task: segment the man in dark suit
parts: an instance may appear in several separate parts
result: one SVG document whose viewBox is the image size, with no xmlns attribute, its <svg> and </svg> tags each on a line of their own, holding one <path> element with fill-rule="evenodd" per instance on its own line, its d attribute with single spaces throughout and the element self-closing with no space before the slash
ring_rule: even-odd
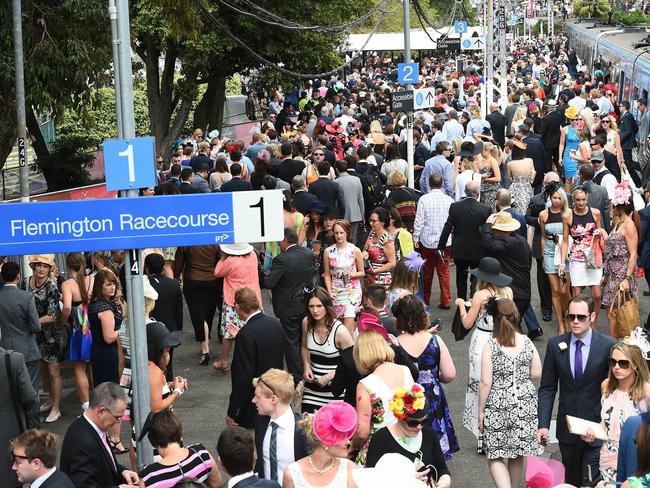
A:
<svg viewBox="0 0 650 488">
<path fill-rule="evenodd" d="M 272 303 L 275 316 L 279 318 L 284 330 L 284 355 L 287 369 L 294 377 L 296 381 L 301 381 L 303 374 L 303 367 L 300 354 L 301 340 L 301 321 L 305 313 L 304 298 L 305 288 L 313 288 L 316 276 L 312 253 L 305 248 L 298 246 L 298 237 L 294 229 L 284 228 L 284 238 L 280 243 L 282 252 L 273 259 L 271 268 L 264 280 L 264 287 L 272 290 Z"/>
<path fill-rule="evenodd" d="M 513 136 L 512 129 L 512 121 L 516 112 L 519 106 L 520 97 L 519 93 L 515 92 L 508 96 L 511 103 L 507 106 L 504 113 L 505 121 L 505 133 L 506 137 L 510 138 Z"/>
<path fill-rule="evenodd" d="M 610 228 L 610 199 L 607 190 L 603 187 L 593 182 L 595 171 L 594 167 L 590 164 L 581 164 L 578 171 L 581 183 L 585 189 L 588 195 L 588 201 L 589 207 L 596 208 L 601 211 L 601 225 L 609 234 Z"/>
<path fill-rule="evenodd" d="M 541 137 L 544 143 L 544 147 L 548 158 L 554 163 L 556 168 L 559 160 L 559 146 L 561 134 L 561 128 L 565 121 L 564 114 L 558 108 L 555 100 L 549 100 L 546 105 L 546 114 L 542 120 L 542 124 Z"/>
<path fill-rule="evenodd" d="M 181 171 L 180 177 L 181 181 L 179 186 L 179 190 L 181 194 L 190 194 L 197 193 L 200 191 L 193 186 L 193 180 L 194 173 L 191 167 L 185 166 Z"/>
<path fill-rule="evenodd" d="M 23 355 L 34 391 L 38 391 L 40 384 L 40 352 L 36 342 L 36 336 L 41 330 L 40 323 L 33 294 L 17 288 L 21 278 L 19 265 L 11 260 L 2 265 L 1 274 L 4 285 L 0 290 L 0 313 L 2 328 L 2 337 L 0 337 L 0 347 L 19 352 Z M 36 428 L 40 427 L 39 409 L 38 401 L 27 414 L 27 426 Z"/>
<path fill-rule="evenodd" d="M 120 420 L 126 410 L 127 398 L 125 390 L 116 383 L 106 382 L 95 387 L 90 394 L 89 407 L 87 411 L 71 423 L 66 432 L 61 449 L 60 469 L 69 476 L 76 488 L 96 488 L 111 487 L 128 488 L 139 483 L 138 474 L 117 463 L 108 441 L 107 432 Z"/>
<path fill-rule="evenodd" d="M 230 171 L 232 175 L 232 179 L 225 183 L 221 185 L 220 190 L 221 192 L 225 192 L 246 191 L 252 190 L 252 186 L 250 182 L 246 181 L 241 178 L 242 167 L 240 163 L 232 163 L 230 167 Z"/>
<path fill-rule="evenodd" d="M 646 183 L 645 190 L 643 194 L 646 207 L 638 212 L 640 223 L 640 227 L 639 240 L 641 244 L 637 263 L 639 267 L 644 269 L 644 275 L 647 283 L 650 287 L 650 183 Z M 646 327 L 650 326 L 650 314 Z M 648 296 L 650 294 L 644 291 L 644 296 Z"/>
<path fill-rule="evenodd" d="M 486 116 L 486 121 L 489 122 L 492 133 L 493 139 L 498 143 L 501 148 L 503 148 L 505 144 L 505 131 L 506 119 L 505 115 L 500 112 L 498 103 L 490 103 L 490 114 Z"/>
<path fill-rule="evenodd" d="M 639 128 L 633 116 L 630 112 L 630 102 L 624 99 L 620 104 L 620 122 L 619 126 L 620 139 L 620 143 L 624 158 L 624 162 L 637 186 L 640 186 L 640 181 L 636 172 L 641 170 L 639 163 L 634 161 L 632 157 L 632 151 L 636 145 L 636 135 Z"/>
<path fill-rule="evenodd" d="M 164 324 L 167 329 L 171 332 L 182 330 L 183 326 L 183 298 L 180 283 L 176 280 L 163 275 L 163 271 L 165 262 L 164 257 L 157 253 L 153 253 L 146 256 L 144 263 L 145 274 L 149 277 L 149 282 L 158 295 L 155 306 L 151 313 L 151 317 Z M 174 348 L 171 348 L 169 362 L 166 369 L 166 377 L 168 381 L 173 381 L 174 376 L 173 371 L 173 356 Z"/>
<path fill-rule="evenodd" d="M 278 177 L 287 183 L 291 184 L 293 177 L 302 174 L 302 172 L 305 168 L 305 163 L 300 160 L 291 159 L 293 154 L 293 145 L 288 142 L 284 142 L 280 148 L 282 159 L 278 169 Z"/>
<path fill-rule="evenodd" d="M 194 156 L 190 159 L 189 165 L 195 173 L 198 173 L 201 166 L 205 164 L 208 168 L 208 170 L 212 168 L 214 164 L 209 155 L 210 153 L 210 144 L 206 141 L 201 141 L 198 146 L 198 154 Z"/>
<path fill-rule="evenodd" d="M 465 188 L 465 197 L 458 202 L 452 203 L 449 209 L 449 215 L 441 233 L 438 248 L 440 252 L 444 253 L 447 246 L 447 241 L 453 228 L 454 234 L 452 244 L 451 255 L 456 266 L 456 277 L 457 297 L 467 299 L 467 285 L 468 269 L 477 267 L 483 254 L 480 241 L 479 226 L 486 222 L 491 213 L 490 207 L 478 201 L 479 195 L 479 187 L 477 182 L 469 181 Z M 476 280 L 472 280 L 470 294 L 473 295 Z"/>
<path fill-rule="evenodd" d="M 328 161 L 322 161 L 318 163 L 317 168 L 320 177 L 309 185 L 309 193 L 313 194 L 324 204 L 325 210 L 330 212 L 339 217 L 342 217 L 345 210 L 345 205 L 342 193 L 337 183 L 329 179 L 330 165 Z"/>
<path fill-rule="evenodd" d="M 260 304 L 255 293 L 252 289 L 245 287 L 237 289 L 234 296 L 235 305 L 238 315 L 245 324 L 236 335 L 231 372 L 232 386 L 226 418 L 226 423 L 231 426 L 238 425 L 249 429 L 254 427 L 256 412 L 252 402 L 254 395 L 253 379 L 272 368 L 283 369 L 283 352 L 284 334 L 280 323 L 278 319 L 265 315 L 260 308 Z"/>
<path fill-rule="evenodd" d="M 533 160 L 535 172 L 536 172 L 532 185 L 535 192 L 540 191 L 544 175 L 550 168 L 548 161 L 544 144 L 539 135 L 534 133 L 532 129 L 534 122 L 532 118 L 527 118 L 524 123 L 520 126 L 518 132 L 521 136 L 521 140 L 525 145 L 525 155 Z"/>
<path fill-rule="evenodd" d="M 280 482 L 283 478 L 283 472 L 289 464 L 302 458 L 308 454 L 308 448 L 305 433 L 298 426 L 300 416 L 293 412 L 290 404 L 294 394 L 294 380 L 291 374 L 283 370 L 271 369 L 255 380 L 255 395 L 253 399 L 258 415 L 255 422 L 255 442 L 257 455 L 256 472 L 259 477 Z"/>
<path fill-rule="evenodd" d="M 309 215 L 310 210 L 319 199 L 313 194 L 308 192 L 303 177 L 300 175 L 295 175 L 292 180 L 291 185 L 293 193 L 293 202 L 296 209 L 297 210 L 304 215 Z"/>
<path fill-rule="evenodd" d="M 68 475 L 56 469 L 56 464 L 58 449 L 56 438 L 52 433 L 31 428 L 15 438 L 11 443 L 11 456 L 13 460 L 12 468 L 15 472 L 20 483 L 28 483 L 32 486 L 39 486 L 39 488 L 75 488 Z"/>
<path fill-rule="evenodd" d="M 610 351 L 617 341 L 612 338 L 601 334 L 592 329 L 591 324 L 595 317 L 594 304 L 590 296 L 578 295 L 571 300 L 568 307 L 567 325 L 572 331 L 550 338 L 547 345 L 538 395 L 538 425 L 537 440 L 544 444 L 548 442 L 550 421 L 559 384 L 559 401 L 556 432 L 566 476 L 566 483 L 576 486 L 592 486 L 590 476 L 595 478 L 599 471 L 599 453 L 602 441 L 598 440 L 588 443 L 569 431 L 566 419 L 567 415 L 573 416 L 600 424 L 601 396 L 601 383 L 608 376 Z"/>
<path fill-rule="evenodd" d="M 259 478 L 253 471 L 254 467 L 255 445 L 253 438 L 244 428 L 234 426 L 225 428 L 220 435 L 217 443 L 218 461 L 224 471 L 230 478 L 228 485 L 229 488 L 280 488 L 281 485 L 277 482 Z"/>
</svg>

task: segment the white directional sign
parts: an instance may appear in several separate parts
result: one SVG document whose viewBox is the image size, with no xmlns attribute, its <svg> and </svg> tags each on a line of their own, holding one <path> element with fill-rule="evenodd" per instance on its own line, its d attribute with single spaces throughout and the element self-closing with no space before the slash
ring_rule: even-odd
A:
<svg viewBox="0 0 650 488">
<path fill-rule="evenodd" d="M 422 89 L 414 89 L 414 110 L 418 110 L 435 106 L 435 88 L 426 88 Z"/>
<path fill-rule="evenodd" d="M 474 37 L 468 36 L 461 36 L 461 50 L 465 51 L 470 50 L 485 50 L 485 36 L 478 36 Z"/>
</svg>

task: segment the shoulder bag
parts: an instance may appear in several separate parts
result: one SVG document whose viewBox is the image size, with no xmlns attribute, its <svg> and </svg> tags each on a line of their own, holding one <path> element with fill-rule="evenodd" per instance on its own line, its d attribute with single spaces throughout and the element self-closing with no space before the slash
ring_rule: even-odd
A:
<svg viewBox="0 0 650 488">
<path fill-rule="evenodd" d="M 640 325 L 640 316 L 639 312 L 638 299 L 632 296 L 630 290 L 625 290 L 619 285 L 616 297 L 609 308 L 609 314 L 615 317 L 615 335 L 617 339 L 628 337 L 635 328 Z"/>
</svg>

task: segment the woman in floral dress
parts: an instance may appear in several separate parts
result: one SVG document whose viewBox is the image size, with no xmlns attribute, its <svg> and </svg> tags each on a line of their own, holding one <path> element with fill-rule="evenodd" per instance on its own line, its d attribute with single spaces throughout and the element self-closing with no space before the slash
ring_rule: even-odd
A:
<svg viewBox="0 0 650 488">
<path fill-rule="evenodd" d="M 337 318 L 342 321 L 352 336 L 354 335 L 354 323 L 356 315 L 360 308 L 362 295 L 362 288 L 360 280 L 365 274 L 363 268 L 363 261 L 361 252 L 355 245 L 350 242 L 351 236 L 350 224 L 344 220 L 337 220 L 333 227 L 335 243 L 325 250 L 323 260 L 325 286 L 332 298 Z"/>
<path fill-rule="evenodd" d="M 379 284 L 388 289 L 391 283 L 391 271 L 396 265 L 395 247 L 391 236 L 387 229 L 390 224 L 390 214 L 386 209 L 379 207 L 374 209 L 370 216 L 369 220 L 371 231 L 364 247 L 364 251 L 362 255 L 368 262 L 364 284 L 365 287 L 371 284 Z"/>
</svg>

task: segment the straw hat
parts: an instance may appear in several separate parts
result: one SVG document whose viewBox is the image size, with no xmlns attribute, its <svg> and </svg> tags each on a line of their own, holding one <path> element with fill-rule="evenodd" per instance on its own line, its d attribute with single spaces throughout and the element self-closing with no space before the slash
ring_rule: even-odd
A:
<svg viewBox="0 0 650 488">
<path fill-rule="evenodd" d="M 254 248 L 248 243 L 234 243 L 232 244 L 224 244 L 220 245 L 220 248 L 224 253 L 235 256 L 240 256 L 248 254 L 253 251 Z"/>
<path fill-rule="evenodd" d="M 55 267 L 55 258 L 54 254 L 38 254 L 34 255 L 29 255 L 29 266 L 33 269 L 37 263 L 48 265 L 51 269 Z"/>
<path fill-rule="evenodd" d="M 505 211 L 496 213 L 492 228 L 494 230 L 498 230 L 506 232 L 511 232 L 519 229 L 521 225 L 520 222 L 513 218 L 512 214 Z"/>
</svg>

